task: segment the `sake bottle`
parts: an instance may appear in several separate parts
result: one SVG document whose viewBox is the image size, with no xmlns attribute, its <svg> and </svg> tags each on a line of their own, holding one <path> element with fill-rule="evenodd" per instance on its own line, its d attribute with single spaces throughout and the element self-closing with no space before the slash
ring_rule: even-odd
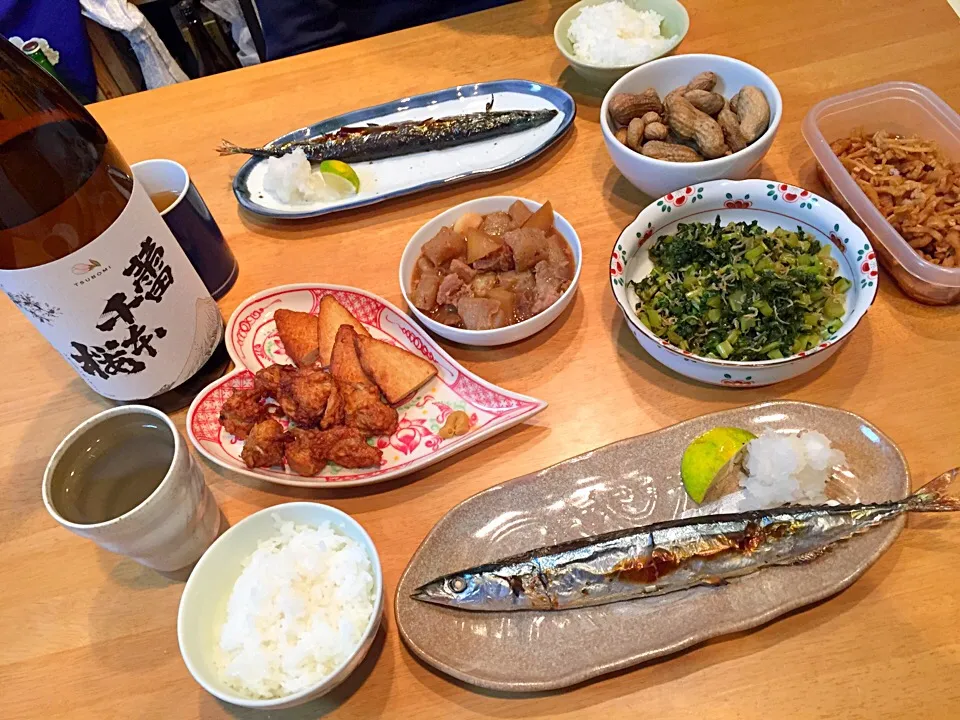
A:
<svg viewBox="0 0 960 720">
<path fill-rule="evenodd" d="M 223 370 L 223 321 L 215 301 L 121 155 L 94 118 L 63 86 L 4 38 L 0 37 L 0 288 L 95 392 L 118 401 L 152 401 L 159 406 L 183 405 L 168 393 L 186 383 L 194 386 Z"/>
</svg>

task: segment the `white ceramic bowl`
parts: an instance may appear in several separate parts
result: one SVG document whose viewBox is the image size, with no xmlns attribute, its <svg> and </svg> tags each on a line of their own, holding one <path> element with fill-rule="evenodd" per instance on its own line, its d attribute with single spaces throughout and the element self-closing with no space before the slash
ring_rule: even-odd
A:
<svg viewBox="0 0 960 720">
<path fill-rule="evenodd" d="M 374 544 L 362 526 L 349 516 L 333 507 L 311 502 L 291 502 L 270 507 L 249 516 L 232 527 L 213 544 L 196 565 L 184 589 L 180 602 L 177 627 L 180 651 L 188 669 L 196 681 L 207 691 L 223 701 L 244 707 L 269 710 L 296 706 L 317 698 L 339 685 L 361 662 L 370 648 L 381 622 L 383 602 L 383 580 L 379 558 Z M 274 515 L 282 520 L 315 526 L 328 520 L 364 548 L 370 557 L 375 578 L 375 600 L 373 613 L 353 654 L 325 680 L 294 694 L 272 699 L 254 699 L 240 695 L 221 680 L 214 664 L 214 650 L 218 642 L 219 629 L 225 619 L 227 600 L 240 573 L 242 561 L 255 551 L 259 542 L 277 534 Z"/>
<path fill-rule="evenodd" d="M 838 207 L 806 190 L 774 181 L 757 179 L 740 181 L 722 180 L 689 186 L 668 194 L 648 206 L 623 230 L 614 247 L 610 266 L 611 288 L 630 330 L 640 344 L 653 358 L 681 375 L 710 384 L 735 387 L 763 386 L 798 376 L 822 363 L 835 353 L 866 313 L 876 296 L 878 276 L 876 255 L 864 234 Z M 714 222 L 718 214 L 723 224 L 733 221 L 756 221 L 768 231 L 780 227 L 791 230 L 799 226 L 822 242 L 831 244 L 832 254 L 839 264 L 839 273 L 853 283 L 846 296 L 846 310 L 840 330 L 813 349 L 780 359 L 750 362 L 727 361 L 696 356 L 659 338 L 641 323 L 635 313 L 636 298 L 627 285 L 644 277 L 653 269 L 648 249 L 660 236 L 673 233 L 680 222 Z"/>
<path fill-rule="evenodd" d="M 554 39 L 558 49 L 574 70 L 588 81 L 600 86 L 608 86 L 627 72 L 643 63 L 608 66 L 588 62 L 574 55 L 573 46 L 568 36 L 570 25 L 581 12 L 584 7 L 609 2 L 609 0 L 580 0 L 567 9 L 558 19 L 554 29 Z M 647 62 L 673 52 L 689 31 L 689 16 L 684 6 L 676 0 L 625 0 L 626 4 L 637 10 L 653 10 L 663 17 L 660 30 L 663 37 L 676 37 L 675 41 L 661 53 Z"/>
<path fill-rule="evenodd" d="M 616 166 L 629 182 L 651 197 L 658 197 L 678 188 L 697 183 L 724 178 L 738 180 L 746 177 L 752 168 L 759 163 L 772 144 L 782 116 L 782 99 L 776 86 L 766 74 L 745 62 L 724 56 L 705 54 L 688 54 L 663 58 L 640 66 L 625 75 L 610 88 L 602 102 L 600 114 L 601 130 L 607 150 Z M 692 163 L 678 163 L 649 158 L 631 150 L 616 139 L 614 126 L 609 116 L 608 105 L 614 95 L 625 92 L 639 93 L 653 86 L 662 97 L 677 87 L 686 84 L 697 74 L 710 69 L 720 77 L 715 90 L 729 99 L 745 85 L 753 85 L 762 90 L 770 105 L 771 121 L 765 133 L 745 149 L 724 157 Z"/>
<path fill-rule="evenodd" d="M 582 263 L 582 251 L 579 237 L 568 221 L 555 211 L 554 216 L 554 227 L 569 243 L 575 264 L 575 274 L 568 288 L 554 304 L 539 314 L 522 322 L 501 328 L 489 330 L 471 330 L 449 327 L 430 318 L 415 307 L 410 296 L 410 286 L 414 269 L 422 246 L 436 235 L 443 226 L 451 226 L 464 214 L 470 212 L 485 214 L 501 210 L 506 211 L 514 201 L 520 200 L 531 210 L 537 210 L 542 204 L 526 199 L 513 196 L 493 196 L 468 201 L 447 210 L 426 223 L 414 234 L 405 249 L 400 261 L 399 280 L 404 300 L 418 321 L 430 331 L 451 341 L 474 346 L 496 346 L 512 343 L 526 338 L 544 329 L 560 315 L 573 299 L 580 276 Z"/>
</svg>

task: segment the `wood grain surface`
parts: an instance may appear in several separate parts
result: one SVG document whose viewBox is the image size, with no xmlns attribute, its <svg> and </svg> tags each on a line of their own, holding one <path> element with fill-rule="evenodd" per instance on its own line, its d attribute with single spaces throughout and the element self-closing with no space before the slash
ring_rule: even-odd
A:
<svg viewBox="0 0 960 720">
<path fill-rule="evenodd" d="M 858 412 L 895 439 L 909 460 L 915 485 L 960 462 L 960 319 L 957 308 L 927 308 L 906 298 L 884 274 L 877 301 L 850 341 L 834 358 L 804 377 L 765 389 L 714 389 L 685 380 L 648 360 L 625 327 L 609 290 L 607 259 L 618 233 L 648 201 L 620 177 L 604 150 L 597 121 L 601 95 L 582 85 L 553 47 L 552 25 L 569 2 L 532 1 L 94 105 L 92 110 L 130 162 L 153 157 L 173 157 L 188 168 L 241 263 L 239 282 L 220 303 L 225 317 L 249 294 L 282 283 L 321 281 L 362 287 L 403 306 L 395 271 L 406 241 L 423 222 L 455 203 L 487 194 L 515 194 L 552 203 L 579 230 L 585 264 L 576 300 L 558 321 L 534 338 L 500 350 L 446 346 L 459 361 L 491 382 L 550 401 L 550 407 L 532 421 L 449 461 L 402 480 L 361 490 L 303 491 L 258 483 L 205 465 L 205 476 L 231 523 L 263 507 L 303 497 L 329 503 L 355 516 L 369 530 L 381 553 L 388 599 L 384 627 L 363 666 L 337 691 L 300 709 L 271 713 L 274 718 L 691 717 L 904 718 L 960 717 L 960 583 L 958 525 L 946 517 L 914 517 L 894 547 L 851 588 L 830 600 L 758 629 L 557 694 L 512 698 L 463 686 L 419 663 L 402 645 L 394 625 L 392 595 L 406 562 L 432 525 L 453 505 L 480 490 L 596 447 L 707 412 L 780 397 L 817 402 Z M 0 427 L 0 718 L 254 718 L 258 713 L 222 705 L 194 683 L 180 659 L 175 614 L 183 585 L 71 535 L 46 515 L 39 496 L 42 471 L 57 442 L 77 423 L 110 404 L 92 393 L 10 303 L 0 301 Z M 496 177 L 316 221 L 276 224 L 239 211 L 229 186 L 242 158 L 219 158 L 213 150 L 221 138 L 254 144 L 338 113 L 450 85 L 519 77 L 558 85 L 573 93 L 579 108 L 574 130 L 535 162 Z M 944 0 L 805 0 L 687 0 L 692 29 L 678 51 L 725 53 L 761 67 L 778 84 L 786 107 L 778 138 L 756 174 L 822 191 L 798 127 L 807 110 L 821 98 L 892 79 L 922 82 L 954 107 L 960 106 L 960 23 Z"/>
</svg>

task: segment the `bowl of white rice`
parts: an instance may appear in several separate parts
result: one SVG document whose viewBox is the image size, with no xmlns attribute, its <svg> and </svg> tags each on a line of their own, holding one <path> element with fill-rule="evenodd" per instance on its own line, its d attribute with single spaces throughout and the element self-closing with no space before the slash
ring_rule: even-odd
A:
<svg viewBox="0 0 960 720">
<path fill-rule="evenodd" d="M 212 695 L 226 702 L 248 708 L 275 709 L 301 705 L 334 689 L 360 664 L 372 645 L 382 618 L 383 584 L 379 558 L 372 541 L 360 524 L 336 508 L 312 502 L 292 502 L 268 508 L 249 516 L 225 532 L 199 560 L 183 590 L 178 615 L 178 641 L 185 664 L 197 682 Z"/>
<path fill-rule="evenodd" d="M 602 86 L 608 86 L 631 69 L 672 52 L 683 39 L 689 28 L 689 17 L 685 8 L 676 0 L 582 0 L 573 5 L 560 16 L 554 28 L 554 38 L 559 50 L 577 73 L 590 82 Z"/>
</svg>

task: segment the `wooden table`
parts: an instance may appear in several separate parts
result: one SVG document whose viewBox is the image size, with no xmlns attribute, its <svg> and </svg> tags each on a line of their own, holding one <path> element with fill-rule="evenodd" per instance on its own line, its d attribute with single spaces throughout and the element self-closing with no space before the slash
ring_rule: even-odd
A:
<svg viewBox="0 0 960 720">
<path fill-rule="evenodd" d="M 618 232 L 648 201 L 621 178 L 602 147 L 597 115 L 601 97 L 581 84 L 553 47 L 552 26 L 567 2 L 520 4 L 96 105 L 91 108 L 131 162 L 152 157 L 173 157 L 189 169 L 241 262 L 241 278 L 221 304 L 224 315 L 255 291 L 282 283 L 322 281 L 363 287 L 402 306 L 395 270 L 407 239 L 427 218 L 467 198 L 504 193 L 551 200 L 579 231 L 585 253 L 580 290 L 572 308 L 547 330 L 516 346 L 490 350 L 447 347 L 466 366 L 492 382 L 548 400 L 551 406 L 531 422 L 426 472 L 370 489 L 307 492 L 260 484 L 204 466 L 206 478 L 231 523 L 265 506 L 303 497 L 330 503 L 353 515 L 369 530 L 382 555 L 387 596 L 384 628 L 364 665 L 336 692 L 299 710 L 271 714 L 277 718 L 627 717 L 790 717 L 891 718 L 960 716 L 960 577 L 956 523 L 914 517 L 900 540 L 863 578 L 837 597 L 763 627 L 561 693 L 518 699 L 463 686 L 419 663 L 403 646 L 396 632 L 391 599 L 404 566 L 428 530 L 454 504 L 483 489 L 618 439 L 654 430 L 703 413 L 779 397 L 835 405 L 867 416 L 900 444 L 918 482 L 960 462 L 960 384 L 957 380 L 960 319 L 955 308 L 928 308 L 908 300 L 885 275 L 872 311 L 837 357 L 803 378 L 764 389 L 738 390 L 701 386 L 672 374 L 646 358 L 624 325 L 608 287 L 607 258 Z M 260 716 L 218 703 L 193 682 L 179 656 L 175 625 L 181 585 L 69 534 L 45 514 L 40 498 L 40 478 L 48 457 L 65 432 L 109 403 L 94 395 L 8 302 L 0 304 L 0 367 L 5 369 L 0 405 L 0 718 L 207 718 Z M 317 221 L 272 224 L 239 211 L 229 184 L 242 158 L 220 158 L 212 151 L 222 137 L 251 144 L 347 110 L 457 84 L 514 77 L 565 86 L 579 102 L 575 130 L 537 161 L 501 176 Z M 757 173 L 821 191 L 798 126 L 809 107 L 824 97 L 891 79 L 917 80 L 960 107 L 960 24 L 943 0 L 765 2 L 758 0 L 687 0 L 692 28 L 680 51 L 726 53 L 760 66 L 778 83 L 786 106 L 779 136 Z"/>
</svg>

